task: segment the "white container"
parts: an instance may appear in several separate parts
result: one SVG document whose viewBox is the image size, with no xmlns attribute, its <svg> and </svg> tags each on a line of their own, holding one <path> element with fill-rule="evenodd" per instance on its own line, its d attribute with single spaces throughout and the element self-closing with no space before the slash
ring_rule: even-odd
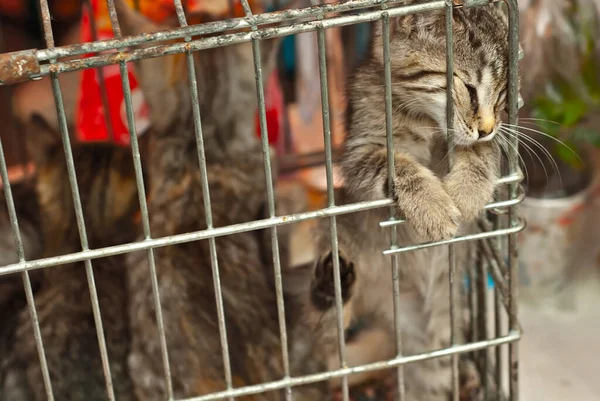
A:
<svg viewBox="0 0 600 401">
<path fill-rule="evenodd" d="M 582 265 L 588 264 L 592 244 L 587 239 L 596 235 L 588 235 L 600 226 L 600 221 L 594 221 L 594 200 L 600 186 L 600 181 L 597 175 L 590 186 L 580 192 L 568 197 L 553 199 L 543 199 L 526 197 L 520 207 L 520 214 L 527 220 L 527 229 L 519 235 L 520 286 L 523 299 L 545 303 L 550 299 L 556 300 L 560 308 L 570 308 L 574 299 L 571 292 L 567 290 Z"/>
</svg>

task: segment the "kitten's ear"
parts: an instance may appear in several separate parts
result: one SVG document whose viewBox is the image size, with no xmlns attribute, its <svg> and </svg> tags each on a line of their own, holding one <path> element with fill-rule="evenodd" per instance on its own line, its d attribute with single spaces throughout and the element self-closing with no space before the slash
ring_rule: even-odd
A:
<svg viewBox="0 0 600 401">
<path fill-rule="evenodd" d="M 53 127 L 38 113 L 34 113 L 25 125 L 26 144 L 29 155 L 37 165 L 46 161 L 51 151 L 61 143 L 61 137 L 59 132 Z"/>
<path fill-rule="evenodd" d="M 152 125 L 159 130 L 167 126 L 181 108 L 180 102 L 189 99 L 189 95 L 184 91 L 187 84 L 187 76 L 183 59 L 183 55 L 172 55 L 140 60 L 135 62 L 136 77 L 139 83 L 145 98 L 151 110 Z M 156 24 L 146 18 L 127 5 L 124 0 L 115 0 L 114 2 L 120 26 L 123 34 L 129 36 L 165 30 L 168 28 Z"/>
</svg>

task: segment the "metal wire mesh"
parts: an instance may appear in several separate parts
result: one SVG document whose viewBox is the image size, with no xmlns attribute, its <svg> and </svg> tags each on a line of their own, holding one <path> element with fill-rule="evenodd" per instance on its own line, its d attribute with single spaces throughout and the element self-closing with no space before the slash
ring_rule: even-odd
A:
<svg viewBox="0 0 600 401">
<path fill-rule="evenodd" d="M 521 335 L 517 317 L 518 274 L 517 234 L 525 227 L 517 214 L 517 206 L 525 197 L 519 186 L 522 176 L 518 166 L 516 137 L 512 144 L 499 186 L 507 188 L 507 197 L 487 205 L 485 210 L 494 211 L 500 216 L 493 222 L 481 221 L 479 232 L 440 242 L 398 246 L 396 228 L 405 221 L 396 216 L 391 199 L 336 206 L 333 181 L 333 157 L 329 103 L 325 30 L 329 28 L 382 20 L 384 39 L 386 122 L 390 181 L 394 171 L 390 55 L 389 46 L 390 18 L 416 13 L 445 9 L 447 28 L 447 125 L 453 127 L 452 77 L 453 73 L 452 10 L 456 7 L 474 7 L 492 2 L 487 0 L 437 0 L 405 6 L 398 0 L 357 0 L 255 15 L 246 0 L 242 0 L 245 17 L 188 26 L 181 0 L 173 0 L 180 28 L 128 37 L 122 37 L 113 0 L 106 0 L 115 39 L 58 47 L 54 43 L 50 11 L 47 0 L 39 0 L 46 48 L 0 55 L 0 80 L 3 86 L 50 76 L 64 149 L 82 250 L 76 253 L 26 261 L 3 149 L 0 142 L 0 170 L 19 262 L 0 268 L 0 276 L 17 273 L 22 275 L 48 400 L 54 399 L 28 271 L 76 262 L 84 262 L 88 281 L 108 398 L 115 399 L 93 269 L 93 259 L 145 250 L 148 256 L 168 399 L 173 400 L 173 387 L 153 249 L 161 247 L 208 239 L 217 302 L 218 322 L 224 361 L 226 390 L 189 399 L 199 401 L 222 399 L 280 389 L 286 389 L 286 399 L 291 401 L 294 386 L 341 377 L 344 401 L 349 399 L 347 376 L 353 373 L 390 368 L 397 368 L 400 401 L 404 399 L 403 366 L 408 363 L 446 356 L 452 356 L 454 401 L 459 399 L 458 356 L 463 353 L 480 352 L 484 386 L 490 392 L 488 372 L 499 385 L 508 377 L 507 396 L 512 401 L 518 400 L 518 341 Z M 399 322 L 400 300 L 398 254 L 436 246 L 449 246 L 451 324 L 451 348 L 403 357 L 400 328 L 396 325 L 397 356 L 390 360 L 357 367 L 346 367 L 344 335 L 339 335 L 340 370 L 291 378 L 287 345 L 281 348 L 285 377 L 275 381 L 237 388 L 233 387 L 215 238 L 232 234 L 270 228 L 281 344 L 288 345 L 278 232 L 280 226 L 318 218 L 329 218 L 331 230 L 331 249 L 335 255 L 338 251 L 336 216 L 384 207 L 390 207 L 390 219 L 379 224 L 390 231 L 390 248 L 382 251 L 391 260 L 395 311 Z M 89 249 L 61 88 L 58 77 L 61 73 L 111 65 L 119 65 L 138 190 L 144 240 L 137 242 L 96 249 Z M 127 66 L 130 61 L 185 53 L 188 66 L 197 149 L 206 216 L 206 229 L 167 237 L 152 238 Z M 268 218 L 222 227 L 213 227 L 210 197 L 193 52 L 244 42 L 252 43 L 268 206 Z M 276 216 L 260 52 L 261 40 L 313 31 L 317 34 L 327 185 L 327 205 L 324 209 L 285 216 Z M 470 301 L 474 338 L 468 344 L 456 344 L 455 339 L 458 317 L 455 299 L 459 279 L 456 275 L 452 245 L 465 241 L 478 241 L 484 262 L 478 271 L 470 271 L 471 287 Z M 506 0 L 509 19 L 509 123 L 516 125 L 519 105 L 517 73 L 519 55 L 518 34 L 518 8 L 516 0 Z M 344 334 L 339 260 L 333 258 L 338 332 Z M 490 300 L 484 296 L 488 270 L 495 282 L 494 297 Z M 495 313 L 493 334 L 486 318 L 489 308 Z M 502 344 L 508 347 L 508 365 L 502 354 Z M 508 332 L 503 329 L 503 315 L 508 315 Z M 184 42 L 164 44 L 174 39 L 184 39 Z M 207 34 L 213 35 L 196 39 L 191 37 Z M 502 386 L 497 385 L 498 394 L 503 392 Z M 83 59 L 89 52 L 97 55 Z M 493 355 L 487 351 L 495 347 Z"/>
</svg>

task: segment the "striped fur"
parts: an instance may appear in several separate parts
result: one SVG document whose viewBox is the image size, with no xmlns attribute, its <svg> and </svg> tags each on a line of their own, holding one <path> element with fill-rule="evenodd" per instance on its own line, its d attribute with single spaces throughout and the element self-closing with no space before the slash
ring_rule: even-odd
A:
<svg viewBox="0 0 600 401">
<path fill-rule="evenodd" d="M 255 134 L 255 118 L 257 106 L 251 43 L 197 52 L 194 57 L 211 204 L 213 226 L 219 227 L 266 218 L 267 193 L 261 146 Z M 152 131 L 148 134 L 152 142 L 149 153 L 151 191 L 149 209 L 153 236 L 159 237 L 207 229 L 205 199 L 196 147 L 195 130 L 187 70 L 184 62 L 177 64 L 169 56 L 139 62 L 136 66 L 141 85 L 151 110 Z M 207 240 L 155 249 L 156 266 L 175 398 L 180 399 L 226 389 L 223 354 L 219 333 L 210 244 Z M 229 347 L 233 385 L 238 387 L 283 379 L 284 375 L 273 273 L 273 261 L 269 229 L 220 237 L 215 240 Z M 137 395 L 144 400 L 165 400 L 167 396 L 148 262 L 145 252 L 130 256 L 128 269 L 131 295 L 130 313 L 133 331 L 133 347 L 129 362 Z M 312 358 L 311 329 L 303 321 L 311 275 L 304 271 L 284 276 L 287 294 L 285 301 L 292 375 L 324 370 L 324 361 Z M 125 33 L 134 34 L 158 30 L 118 1 L 118 12 Z M 294 389 L 294 400 L 322 400 L 328 386 L 318 384 Z M 262 72 L 267 79 L 273 66 L 274 42 L 262 41 Z M 285 394 L 282 390 L 236 398 L 247 401 L 281 400 Z M 282 265 L 287 266 L 287 244 L 285 238 L 280 238 Z M 168 71 L 175 65 L 175 75 L 169 76 Z"/>
<path fill-rule="evenodd" d="M 452 169 L 447 174 L 445 19 L 443 11 L 404 17 L 391 21 L 391 64 L 393 107 L 392 117 L 395 167 L 393 193 L 389 189 L 386 141 L 384 72 L 381 25 L 377 26 L 372 44 L 372 56 L 354 73 L 349 82 L 349 108 L 347 118 L 347 134 L 341 168 L 346 184 L 335 199 L 341 204 L 391 197 L 396 203 L 398 212 L 408 223 L 397 228 L 399 245 L 446 239 L 467 231 L 486 203 L 492 199 L 500 154 L 497 135 L 501 114 L 506 105 L 506 85 L 508 54 L 506 19 L 495 5 L 454 10 L 454 78 L 453 82 L 455 159 Z M 393 293 L 389 258 L 381 253 L 390 246 L 389 228 L 380 228 L 378 223 L 389 218 L 389 210 L 374 210 L 338 217 L 339 247 L 345 255 L 342 265 L 355 265 L 356 283 L 348 305 L 354 317 L 369 320 L 370 327 L 347 345 L 347 359 L 350 366 L 395 357 Z M 399 254 L 400 316 L 399 325 L 402 331 L 402 354 L 411 355 L 448 347 L 450 334 L 448 268 L 448 248 L 443 246 Z M 405 370 L 407 401 L 447 401 L 451 387 L 451 370 L 449 357 L 406 365 Z M 467 393 L 477 387 L 478 379 L 472 363 L 465 360 L 461 365 Z M 469 248 L 465 243 L 454 246 L 460 274 L 468 262 Z M 319 242 L 321 254 L 329 254 L 328 226 L 324 224 Z M 373 375 L 358 375 L 350 382 L 356 385 Z M 334 353 L 329 367 L 339 367 Z M 462 332 L 457 334 L 458 342 L 464 341 Z M 461 312 L 464 299 L 457 300 Z"/>
<path fill-rule="evenodd" d="M 39 323 L 55 399 L 97 401 L 108 399 L 84 263 L 80 262 L 45 269 L 38 273 L 42 275 L 40 288 L 35 297 Z M 73 155 L 89 246 L 92 249 L 134 241 L 139 230 L 134 217 L 139 206 L 131 153 L 128 149 L 104 144 L 73 144 Z M 39 203 L 44 257 L 63 255 L 81 250 L 66 162 L 59 134 L 36 114 L 28 125 L 28 143 L 30 152 L 36 165 L 36 197 Z M 93 260 L 94 276 L 102 319 L 115 394 L 117 400 L 135 400 L 126 364 L 130 343 L 127 312 L 127 290 L 123 255 Z M 43 401 L 46 397 L 40 365 L 28 311 L 23 310 L 18 317 L 19 321 L 11 354 L 5 359 L 6 369 L 0 393 L 0 400 L 23 401 Z"/>
<path fill-rule="evenodd" d="M 22 277 L 20 273 L 0 276 L 0 327 L 0 400 L 3 400 L 3 389 L 6 375 L 10 370 L 10 364 L 9 357 L 13 348 L 15 331 L 17 327 L 19 312 L 25 308 L 26 302 Z M 20 231 L 24 249 L 24 256 L 26 260 L 36 259 L 40 257 L 43 249 L 43 245 L 40 232 L 39 209 L 35 189 L 31 182 L 27 181 L 10 185 L 18 219 Z M 0 267 L 18 262 L 18 258 L 8 213 L 7 205 L 3 196 L 0 200 Z M 29 275 L 34 293 L 39 288 L 41 272 L 30 272 Z"/>
</svg>

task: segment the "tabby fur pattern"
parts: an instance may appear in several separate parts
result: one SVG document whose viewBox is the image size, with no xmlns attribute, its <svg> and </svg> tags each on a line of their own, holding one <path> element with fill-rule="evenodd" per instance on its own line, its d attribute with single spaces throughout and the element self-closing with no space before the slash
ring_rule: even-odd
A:
<svg viewBox="0 0 600 401">
<path fill-rule="evenodd" d="M 194 57 L 213 226 L 222 227 L 268 217 L 265 172 L 260 142 L 254 133 L 257 102 L 251 43 L 199 51 Z M 188 74 L 185 65 L 185 55 L 144 60 L 136 64 L 137 76 L 151 111 L 149 160 L 150 194 L 149 209 L 153 237 L 161 237 L 207 229 L 205 201 L 199 164 Z M 220 337 L 209 241 L 204 240 L 156 249 L 155 256 L 174 394 L 176 398 L 196 396 L 226 390 L 223 355 Z M 233 386 L 238 387 L 280 380 L 284 375 L 274 279 L 270 229 L 217 237 L 215 242 L 229 349 Z M 133 332 L 133 347 L 129 362 L 138 398 L 150 401 L 166 399 L 167 393 L 147 257 L 144 252 L 130 256 L 128 269 L 131 296 L 130 313 Z M 308 298 L 313 268 L 294 271 L 284 276 L 286 317 L 292 376 L 325 370 L 325 360 L 313 355 L 312 339 L 315 331 L 308 323 L 319 320 L 321 312 L 312 308 Z M 118 0 L 117 9 L 123 31 L 127 35 L 156 31 L 166 27 L 155 26 Z M 321 400 L 328 391 L 326 383 L 293 388 L 294 400 Z M 265 81 L 272 72 L 277 41 L 261 41 L 262 70 Z M 236 397 L 242 401 L 283 400 L 284 390 Z M 281 262 L 287 272 L 288 258 L 286 228 L 282 226 L 279 230 Z"/>
<path fill-rule="evenodd" d="M 454 9 L 454 70 L 453 97 L 455 114 L 453 131 L 455 159 L 449 174 L 447 168 L 445 11 L 412 15 L 390 20 L 390 40 L 393 110 L 392 120 L 395 167 L 393 191 L 389 189 L 386 140 L 384 71 L 382 29 L 379 22 L 373 38 L 371 57 L 360 66 L 349 81 L 349 108 L 347 116 L 347 133 L 341 165 L 345 185 L 335 197 L 338 204 L 389 198 L 394 199 L 398 215 L 407 219 L 407 223 L 398 227 L 398 245 L 408 245 L 428 241 L 445 240 L 469 231 L 486 203 L 492 200 L 501 155 L 498 132 L 502 113 L 507 104 L 508 38 L 506 18 L 497 6 Z M 379 223 L 389 218 L 388 208 L 339 216 L 337 220 L 342 274 L 347 269 L 355 270 L 356 279 L 346 309 L 356 319 L 367 321 L 369 328 L 347 343 L 347 364 L 353 366 L 392 358 L 396 355 L 390 258 L 381 252 L 390 247 L 389 228 L 380 228 Z M 448 246 L 438 246 L 398 254 L 400 297 L 400 328 L 402 332 L 402 355 L 413 355 L 450 346 L 448 263 Z M 451 358 L 438 358 L 404 366 L 407 401 L 447 401 L 451 390 Z M 476 392 L 479 381 L 474 365 L 464 360 L 460 369 L 466 393 Z M 331 260 L 329 225 L 325 221 L 320 231 L 319 250 L 321 257 L 317 267 Z M 454 246 L 459 278 L 469 263 L 470 246 L 463 242 Z M 375 373 L 363 373 L 349 378 L 351 384 L 359 384 L 374 377 Z M 330 368 L 339 368 L 338 355 L 334 351 L 329 362 Z M 464 340 L 462 322 L 457 337 L 458 344 Z M 465 306 L 464 297 L 458 297 L 459 311 Z"/>
<path fill-rule="evenodd" d="M 43 269 L 39 292 L 35 298 L 39 323 L 55 399 L 78 401 L 103 401 L 108 399 L 84 262 Z M 102 143 L 94 144 L 72 144 L 73 155 L 89 245 L 91 249 L 132 242 L 138 236 L 139 228 L 136 219 L 139 207 L 132 156 L 128 149 Z M 59 133 L 54 130 L 38 115 L 34 115 L 28 126 L 28 147 L 36 166 L 36 190 L 39 206 L 45 257 L 56 256 L 80 251 L 81 247 L 64 152 Z M 128 299 L 124 256 L 113 256 L 92 261 L 115 395 L 118 400 L 136 400 L 127 367 L 130 341 L 127 307 Z M 41 401 L 47 399 L 30 317 L 27 310 L 21 310 L 14 343 L 3 367 L 5 371 L 0 389 L 0 401 Z"/>
</svg>

